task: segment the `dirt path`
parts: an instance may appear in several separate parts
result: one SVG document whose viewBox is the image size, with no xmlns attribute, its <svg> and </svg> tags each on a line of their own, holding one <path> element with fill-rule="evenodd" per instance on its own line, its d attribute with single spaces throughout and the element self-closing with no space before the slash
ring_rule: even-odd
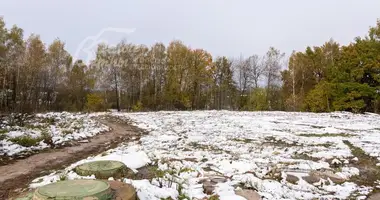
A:
<svg viewBox="0 0 380 200">
<path fill-rule="evenodd" d="M 139 130 L 132 126 L 130 126 L 124 123 L 120 123 L 110 120 L 102 120 L 101 122 L 112 128 L 112 131 L 101 134 L 89 139 L 89 143 L 77 143 L 77 145 L 54 150 L 50 152 L 40 153 L 4 166 L 0 166 L 0 199 L 9 199 L 21 193 L 23 189 L 27 188 L 29 183 L 36 178 L 48 174 L 50 170 L 62 169 L 77 161 L 78 161 L 92 155 L 98 154 L 109 149 L 114 148 L 119 144 L 125 141 L 129 141 L 133 137 L 138 138 L 140 135 Z"/>
</svg>

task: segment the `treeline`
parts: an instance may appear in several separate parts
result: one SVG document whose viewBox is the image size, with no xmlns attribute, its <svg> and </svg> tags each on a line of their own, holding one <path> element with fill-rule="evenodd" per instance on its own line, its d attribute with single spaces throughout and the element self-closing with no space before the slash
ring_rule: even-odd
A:
<svg viewBox="0 0 380 200">
<path fill-rule="evenodd" d="M 281 76 L 281 60 L 284 55 L 272 47 L 262 59 L 255 55 L 246 59 L 230 60 L 225 57 L 218 57 L 213 60 L 211 54 L 202 49 L 192 49 L 179 41 L 173 41 L 166 47 L 160 43 L 156 44 L 149 48 L 142 45 L 136 45 L 122 42 L 115 47 L 100 45 L 98 49 L 96 59 L 90 64 L 99 71 L 98 77 L 104 77 L 97 88 L 104 93 L 98 93 L 98 99 L 103 99 L 107 102 L 116 102 L 115 109 L 119 101 L 120 108 L 136 110 L 172 110 L 227 109 L 239 110 L 256 108 L 250 96 L 256 88 L 258 96 L 262 92 L 272 94 L 260 97 L 262 101 L 268 102 L 268 106 L 262 109 L 281 109 L 280 103 L 277 98 L 280 94 Z M 259 88 L 260 81 L 266 79 L 265 88 Z"/>
<path fill-rule="evenodd" d="M 117 46 L 99 45 L 94 59 L 89 64 L 79 60 L 74 61 L 70 54 L 65 50 L 65 44 L 58 39 L 46 46 L 37 35 L 31 35 L 25 41 L 22 29 L 14 26 L 10 29 L 5 28 L 4 20 L 0 18 L 0 112 L 83 111 L 99 111 L 111 108 L 139 111 L 150 110 L 189 110 L 218 109 L 241 110 L 277 110 L 321 112 L 339 110 L 358 112 L 379 112 L 380 52 L 380 23 L 369 30 L 369 35 L 363 38 L 356 38 L 354 42 L 347 46 L 341 46 L 332 40 L 320 47 L 307 48 L 305 52 L 294 52 L 288 60 L 283 53 L 272 47 L 262 56 L 257 55 L 235 58 L 219 57 L 213 58 L 210 53 L 202 49 L 193 49 L 179 41 L 173 41 L 166 46 L 160 42 L 151 46 L 137 45 L 121 41 Z"/>
<path fill-rule="evenodd" d="M 87 101 L 85 96 L 90 93 L 95 83 L 95 77 L 92 69 L 80 61 L 73 62 L 72 58 L 66 50 L 63 42 L 57 39 L 47 47 L 43 43 L 38 35 L 31 34 L 26 41 L 24 39 L 23 30 L 15 25 L 11 29 L 7 30 L 5 26 L 4 20 L 0 17 L 0 111 L 5 112 L 37 112 L 55 110 L 83 110 Z"/>
<path fill-rule="evenodd" d="M 283 97 L 286 110 L 322 112 L 337 111 L 366 112 L 380 112 L 380 21 L 378 21 L 376 26 L 370 28 L 368 36 L 355 38 L 354 42 L 346 46 L 341 46 L 332 40 L 319 47 L 308 47 L 305 52 L 294 52 L 290 57 L 288 70 L 282 71 L 283 83 Z"/>
</svg>

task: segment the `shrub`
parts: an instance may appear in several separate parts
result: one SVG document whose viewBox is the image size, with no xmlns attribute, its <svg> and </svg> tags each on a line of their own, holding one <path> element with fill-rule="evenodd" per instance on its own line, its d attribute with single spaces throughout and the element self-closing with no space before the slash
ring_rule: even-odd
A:
<svg viewBox="0 0 380 200">
<path fill-rule="evenodd" d="M 43 140 L 43 138 L 42 137 L 34 138 L 30 136 L 18 136 L 20 137 L 11 138 L 10 141 L 12 142 L 20 145 L 26 147 L 36 146 L 39 142 Z"/>
<path fill-rule="evenodd" d="M 86 97 L 87 101 L 85 106 L 87 111 L 104 111 L 105 109 L 105 107 L 103 99 L 100 94 L 88 94 Z"/>
<path fill-rule="evenodd" d="M 132 107 L 132 111 L 137 112 L 142 110 L 143 108 L 143 104 L 139 101 L 136 103 L 137 104 Z"/>
</svg>

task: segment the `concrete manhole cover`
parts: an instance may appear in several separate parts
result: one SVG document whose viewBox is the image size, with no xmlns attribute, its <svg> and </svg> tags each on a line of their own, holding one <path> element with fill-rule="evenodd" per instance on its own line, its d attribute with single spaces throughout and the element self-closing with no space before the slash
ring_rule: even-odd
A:
<svg viewBox="0 0 380 200">
<path fill-rule="evenodd" d="M 133 173 L 130 169 L 125 166 L 124 163 L 117 161 L 93 161 L 95 162 L 91 162 L 85 163 L 76 167 L 75 170 L 76 173 L 82 176 L 89 176 L 94 175 L 98 179 L 107 179 L 110 177 L 117 178 L 121 178 Z"/>
<path fill-rule="evenodd" d="M 112 192 L 110 186 L 110 184 L 104 181 L 96 180 L 71 180 L 69 181 L 63 181 L 47 185 L 37 189 L 34 194 L 33 199 L 34 200 L 63 199 L 61 200 L 87 199 L 108 200 L 112 198 Z"/>
</svg>

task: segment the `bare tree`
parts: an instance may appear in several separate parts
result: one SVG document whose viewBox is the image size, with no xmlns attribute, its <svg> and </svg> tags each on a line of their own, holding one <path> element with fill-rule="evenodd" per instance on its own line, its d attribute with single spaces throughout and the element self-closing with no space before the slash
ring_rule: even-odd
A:
<svg viewBox="0 0 380 200">
<path fill-rule="evenodd" d="M 285 55 L 278 50 L 273 47 L 270 47 L 270 48 L 266 55 L 264 60 L 265 66 L 265 68 L 264 73 L 266 77 L 267 87 L 267 103 L 270 111 L 272 108 L 272 92 L 275 87 L 280 85 L 281 71 L 281 61 Z"/>
<path fill-rule="evenodd" d="M 250 81 L 251 76 L 251 72 L 247 62 L 243 57 L 242 54 L 239 59 L 233 62 L 235 74 L 237 81 L 237 86 L 240 94 L 239 99 L 239 108 L 242 109 L 246 103 L 246 102 L 248 95 L 248 90 L 250 85 L 251 79 Z"/>
<path fill-rule="evenodd" d="M 246 61 L 247 66 L 250 73 L 249 76 L 250 76 L 249 79 L 252 83 L 253 82 L 254 87 L 257 88 L 259 87 L 259 83 L 260 79 L 264 72 L 264 65 L 258 55 L 251 55 Z"/>
</svg>

